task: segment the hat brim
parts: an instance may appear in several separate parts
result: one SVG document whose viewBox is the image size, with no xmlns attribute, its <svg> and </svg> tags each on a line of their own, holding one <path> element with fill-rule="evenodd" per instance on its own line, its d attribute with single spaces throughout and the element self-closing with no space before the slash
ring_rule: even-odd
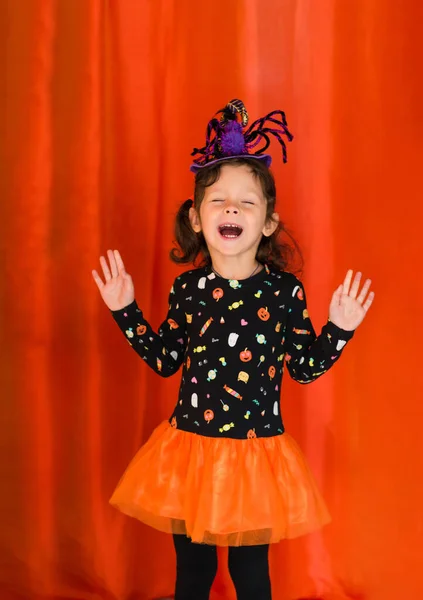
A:
<svg viewBox="0 0 423 600">
<path fill-rule="evenodd" d="M 258 155 L 248 154 L 244 154 L 242 155 L 238 155 L 222 157 L 209 162 L 203 165 L 199 165 L 194 162 L 190 167 L 190 171 L 196 174 L 201 170 L 211 165 L 224 161 L 235 159 L 241 159 L 252 158 L 258 160 L 262 162 L 269 168 L 271 164 L 272 160 L 271 156 L 267 154 Z"/>
</svg>

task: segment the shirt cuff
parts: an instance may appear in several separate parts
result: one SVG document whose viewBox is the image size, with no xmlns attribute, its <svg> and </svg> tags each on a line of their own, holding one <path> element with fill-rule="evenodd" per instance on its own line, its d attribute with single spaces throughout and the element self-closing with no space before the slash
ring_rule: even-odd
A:
<svg viewBox="0 0 423 600">
<path fill-rule="evenodd" d="M 139 308 L 136 301 L 135 299 L 132 303 L 121 309 L 117 310 L 110 310 L 113 317 L 118 324 L 123 324 L 131 322 L 134 318 L 138 319 L 142 319 L 142 312 Z"/>
<path fill-rule="evenodd" d="M 355 330 L 345 330 L 336 325 L 329 319 L 328 320 L 325 326 L 325 331 L 335 337 L 346 341 L 350 340 L 354 336 Z"/>
</svg>

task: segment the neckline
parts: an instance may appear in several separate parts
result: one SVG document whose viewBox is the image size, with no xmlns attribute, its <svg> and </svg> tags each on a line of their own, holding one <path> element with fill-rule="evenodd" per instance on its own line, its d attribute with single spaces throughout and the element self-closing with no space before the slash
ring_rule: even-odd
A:
<svg viewBox="0 0 423 600">
<path fill-rule="evenodd" d="M 270 269 L 266 263 L 261 263 L 263 264 L 263 268 L 255 274 L 249 277 L 242 279 L 236 279 L 226 278 L 216 273 L 213 269 L 211 264 L 206 267 L 207 274 L 213 274 L 217 280 L 230 284 L 232 282 L 237 282 L 240 284 L 246 284 L 250 282 L 254 282 L 260 279 L 269 275 L 270 273 Z"/>
</svg>

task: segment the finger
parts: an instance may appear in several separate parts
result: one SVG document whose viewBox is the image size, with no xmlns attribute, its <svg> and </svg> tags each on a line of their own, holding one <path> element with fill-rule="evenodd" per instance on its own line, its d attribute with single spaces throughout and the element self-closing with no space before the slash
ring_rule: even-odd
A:
<svg viewBox="0 0 423 600">
<path fill-rule="evenodd" d="M 104 276 L 106 281 L 110 281 L 112 277 L 106 260 L 104 256 L 101 256 L 100 258 L 100 262 L 102 267 Z"/>
<path fill-rule="evenodd" d="M 112 277 L 117 277 L 118 275 L 118 270 L 114 254 L 112 251 L 113 250 L 108 250 L 107 252 L 111 268 Z"/>
<path fill-rule="evenodd" d="M 92 273 L 94 280 L 100 291 L 104 286 L 104 284 L 102 280 L 96 270 L 93 270 Z"/>
<path fill-rule="evenodd" d="M 354 278 L 354 279 L 349 295 L 350 297 L 355 299 L 357 297 L 357 293 L 358 291 L 361 278 L 361 272 L 357 272 Z"/>
<path fill-rule="evenodd" d="M 343 288 L 343 284 L 340 284 L 333 294 L 332 301 L 337 304 L 340 304 Z"/>
<path fill-rule="evenodd" d="M 343 285 L 343 293 L 348 295 L 352 277 L 353 271 L 351 268 L 349 271 L 348 269 Z"/>
<path fill-rule="evenodd" d="M 358 297 L 358 301 L 362 304 L 366 296 L 371 284 L 371 280 L 369 279 L 367 279 L 364 284 L 362 289 Z"/>
<path fill-rule="evenodd" d="M 118 250 L 115 250 L 114 253 L 115 258 L 118 270 L 118 272 L 123 274 L 126 273 L 125 267 L 122 259 L 120 254 Z"/>
<path fill-rule="evenodd" d="M 370 293 L 367 300 L 366 301 L 363 306 L 364 311 L 367 312 L 371 305 L 372 305 L 375 295 L 375 293 L 374 292 L 370 292 Z"/>
</svg>

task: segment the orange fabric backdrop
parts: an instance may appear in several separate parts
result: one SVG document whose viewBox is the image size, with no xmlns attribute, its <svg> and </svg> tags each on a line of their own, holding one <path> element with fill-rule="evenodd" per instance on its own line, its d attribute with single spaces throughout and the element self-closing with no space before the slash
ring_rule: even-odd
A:
<svg viewBox="0 0 423 600">
<path fill-rule="evenodd" d="M 1 459 L 0 599 L 55 598 L 148 600 L 171 593 L 175 576 L 172 539 L 116 512 L 107 502 L 127 463 L 158 422 L 167 417 L 175 399 L 180 376 L 164 381 L 148 370 L 126 344 L 101 301 L 90 274 L 107 247 L 119 248 L 135 281 L 137 299 L 155 327 L 165 315 L 169 286 L 179 269 L 167 260 L 176 208 L 191 193 L 190 150 L 204 139 L 205 124 L 217 108 L 233 97 L 243 98 L 253 119 L 275 108 L 285 109 L 295 140 L 289 147 L 289 164 L 275 163 L 281 218 L 293 229 L 304 250 L 306 265 L 304 277 L 312 319 L 318 332 L 326 317 L 330 296 L 350 267 L 373 279 L 376 302 L 338 366 L 309 388 L 286 379 L 282 404 L 287 428 L 305 450 L 332 512 L 333 523 L 317 534 L 271 547 L 274 599 L 385 600 L 423 597 L 422 546 L 422 389 L 419 360 L 422 333 L 422 197 L 421 184 L 423 91 L 421 29 L 423 10 L 420 0 L 389 2 L 382 0 L 262 0 L 197 2 L 190 0 L 19 0 L 0 0 L 1 74 L 0 204 L 2 454 Z M 213 588 L 213 600 L 235 598 L 224 566 Z"/>
</svg>

